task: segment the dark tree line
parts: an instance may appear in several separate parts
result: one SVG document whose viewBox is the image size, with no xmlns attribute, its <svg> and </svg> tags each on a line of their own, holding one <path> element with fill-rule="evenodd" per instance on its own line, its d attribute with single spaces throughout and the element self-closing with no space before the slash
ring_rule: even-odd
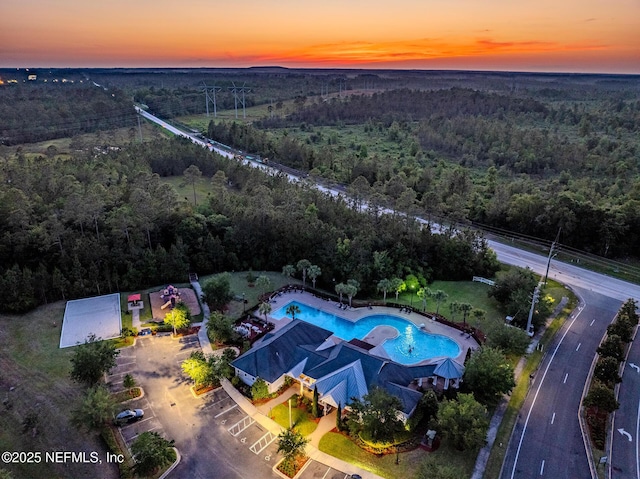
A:
<svg viewBox="0 0 640 479">
<path fill-rule="evenodd" d="M 11 145 L 30 143 L 62 137 L 72 137 L 79 134 L 135 125 L 136 118 L 134 109 L 129 98 L 117 90 L 105 90 L 87 82 L 83 84 L 42 84 L 29 82 L 25 84 L 10 85 L 0 88 L 0 144 Z"/>
<path fill-rule="evenodd" d="M 284 177 L 272 177 L 222 158 L 180 139 L 127 147 L 95 156 L 79 153 L 71 159 L 37 157 L 29 160 L 20 154 L 4 159 L 0 176 L 3 184 L 11 186 L 0 191 L 0 213 L 5 220 L 0 224 L 0 287 L 5 293 L 1 310 L 19 312 L 44 302 L 116 291 L 125 291 L 186 278 L 187 271 L 206 273 L 241 269 L 276 270 L 305 256 L 324 271 L 317 284 L 327 286 L 352 278 L 358 279 L 365 289 L 373 291 L 378 279 L 392 275 L 404 276 L 408 270 L 432 279 L 464 279 L 474 274 L 493 275 L 498 264 L 482 238 L 470 232 L 452 237 L 434 236 L 415 223 L 374 210 L 364 213 L 356 212 L 346 200 L 289 184 Z M 171 186 L 164 182 L 157 172 L 173 176 L 193 163 L 212 179 L 207 201 L 196 210 L 186 201 L 180 200 Z M 375 263 L 374 252 L 388 256 L 388 261 Z"/>
</svg>

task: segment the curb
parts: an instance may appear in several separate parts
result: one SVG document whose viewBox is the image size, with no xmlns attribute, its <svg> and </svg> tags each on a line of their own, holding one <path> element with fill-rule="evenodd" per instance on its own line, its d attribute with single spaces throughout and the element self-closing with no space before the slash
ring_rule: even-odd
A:
<svg viewBox="0 0 640 479">
<path fill-rule="evenodd" d="M 177 448 L 173 447 L 174 450 L 176 454 L 176 460 L 161 476 L 157 479 L 163 479 L 165 478 L 177 467 L 181 460 L 181 456 Z"/>
</svg>

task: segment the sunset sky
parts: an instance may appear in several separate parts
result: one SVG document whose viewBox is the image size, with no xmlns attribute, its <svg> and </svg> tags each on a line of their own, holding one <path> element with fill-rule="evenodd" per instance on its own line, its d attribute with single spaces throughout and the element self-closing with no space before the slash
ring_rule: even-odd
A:
<svg viewBox="0 0 640 479">
<path fill-rule="evenodd" d="M 320 3 L 301 0 L 244 0 L 239 2 L 208 0 L 82 0 L 0 0 L 0 67 L 244 67 L 266 65 L 301 67 L 496 70 L 570 72 L 640 73 L 640 0 L 324 0 Z"/>
</svg>

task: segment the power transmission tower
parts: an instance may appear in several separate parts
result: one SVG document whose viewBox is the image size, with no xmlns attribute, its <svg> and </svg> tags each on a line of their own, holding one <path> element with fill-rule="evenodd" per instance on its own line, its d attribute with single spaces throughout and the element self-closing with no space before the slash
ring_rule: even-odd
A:
<svg viewBox="0 0 640 479">
<path fill-rule="evenodd" d="M 205 92 L 206 115 L 209 116 L 209 104 L 210 100 L 213 104 L 214 110 L 214 117 L 217 117 L 216 94 L 223 88 L 216 86 L 207 86 L 203 80 L 203 88 L 200 90 Z"/>
<path fill-rule="evenodd" d="M 246 118 L 246 109 L 245 94 L 251 92 L 251 89 L 243 83 L 243 87 L 237 87 L 233 81 L 232 83 L 233 87 L 229 87 L 229 90 L 234 94 L 235 117 L 237 120 L 238 116 L 238 103 L 240 100 L 243 110 L 243 118 Z"/>
</svg>

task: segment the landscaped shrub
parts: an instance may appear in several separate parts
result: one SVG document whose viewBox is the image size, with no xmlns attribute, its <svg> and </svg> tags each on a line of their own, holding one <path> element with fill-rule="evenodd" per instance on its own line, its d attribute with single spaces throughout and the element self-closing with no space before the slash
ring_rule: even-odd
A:
<svg viewBox="0 0 640 479">
<path fill-rule="evenodd" d="M 270 396 L 269 389 L 268 391 L 268 386 L 265 381 L 261 378 L 257 378 L 253 385 L 251 387 L 251 395 L 254 400 L 259 400 L 264 399 Z"/>
</svg>

